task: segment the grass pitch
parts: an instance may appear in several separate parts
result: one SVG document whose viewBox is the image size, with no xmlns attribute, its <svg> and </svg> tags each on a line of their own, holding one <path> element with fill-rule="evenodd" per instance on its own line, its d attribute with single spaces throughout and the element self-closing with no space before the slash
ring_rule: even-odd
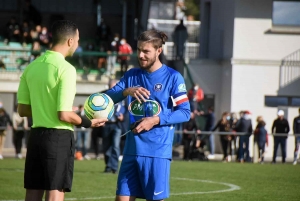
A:
<svg viewBox="0 0 300 201">
<path fill-rule="evenodd" d="M 171 165 L 171 197 L 166 200 L 175 201 L 198 201 L 202 200 L 239 201 L 249 200 L 262 201 L 300 201 L 300 165 L 294 166 L 290 164 L 278 164 L 274 165 L 268 164 L 261 165 L 257 164 L 245 164 L 212 162 L 200 162 L 196 161 L 192 162 L 177 161 L 173 161 Z M 75 169 L 72 192 L 66 193 L 65 200 L 85 200 L 89 201 L 104 200 L 114 200 L 115 191 L 116 187 L 117 175 L 102 173 L 104 169 L 104 161 L 90 160 L 92 161 L 75 161 Z M 24 200 L 25 190 L 23 186 L 24 160 L 8 159 L 0 161 L 0 201 L 9 201 Z"/>
</svg>

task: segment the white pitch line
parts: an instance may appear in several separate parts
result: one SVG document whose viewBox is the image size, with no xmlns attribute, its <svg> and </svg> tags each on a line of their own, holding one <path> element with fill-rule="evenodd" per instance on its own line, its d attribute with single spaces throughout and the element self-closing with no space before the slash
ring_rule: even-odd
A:
<svg viewBox="0 0 300 201">
<path fill-rule="evenodd" d="M 239 190 L 242 188 L 238 186 L 233 184 L 221 182 L 212 181 L 208 180 L 190 179 L 186 178 L 182 178 L 172 177 L 172 179 L 180 180 L 191 181 L 201 182 L 206 183 L 219 184 L 224 185 L 230 187 L 229 189 L 219 190 L 212 191 L 198 192 L 192 192 L 174 193 L 169 194 L 172 195 L 185 195 L 198 194 L 202 194 L 217 193 L 221 193 L 228 192 L 232 191 Z"/>
<path fill-rule="evenodd" d="M 171 179 L 179 180 L 190 181 L 206 183 L 218 184 L 226 186 L 230 187 L 228 188 L 230 189 L 218 190 L 210 191 L 200 192 L 202 191 L 196 192 L 189 192 L 175 193 L 171 193 L 169 194 L 173 196 L 184 195 L 201 194 L 220 193 L 228 192 L 232 191 L 239 190 L 242 188 L 238 186 L 233 184 L 221 182 L 219 182 L 207 180 L 193 179 L 185 178 L 171 177 Z M 116 197 L 114 196 L 109 197 L 104 196 L 102 197 L 98 197 L 80 198 L 66 198 L 63 200 L 92 200 L 109 199 L 113 199 Z M 21 200 L 0 200 L 1 201 L 23 201 Z"/>
</svg>

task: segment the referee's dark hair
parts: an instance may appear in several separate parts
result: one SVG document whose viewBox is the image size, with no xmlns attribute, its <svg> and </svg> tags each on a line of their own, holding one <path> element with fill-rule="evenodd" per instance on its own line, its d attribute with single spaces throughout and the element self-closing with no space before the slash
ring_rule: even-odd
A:
<svg viewBox="0 0 300 201">
<path fill-rule="evenodd" d="M 67 20 L 60 20 L 55 22 L 54 22 L 51 29 L 52 35 L 53 46 L 57 44 L 59 44 L 63 43 L 68 39 L 76 35 L 76 32 L 78 28 L 76 24 L 71 21 Z"/>
</svg>

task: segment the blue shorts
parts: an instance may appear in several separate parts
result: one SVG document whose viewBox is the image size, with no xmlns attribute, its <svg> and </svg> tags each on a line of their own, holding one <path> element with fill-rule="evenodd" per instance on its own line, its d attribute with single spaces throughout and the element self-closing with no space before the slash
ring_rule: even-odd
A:
<svg viewBox="0 0 300 201">
<path fill-rule="evenodd" d="M 150 200 L 161 200 L 169 197 L 169 188 L 170 168 L 170 164 L 171 160 L 169 159 L 148 157 L 128 155 L 124 155 L 119 172 L 117 186 L 116 195 L 123 196 L 133 196 L 139 198 Z"/>
</svg>

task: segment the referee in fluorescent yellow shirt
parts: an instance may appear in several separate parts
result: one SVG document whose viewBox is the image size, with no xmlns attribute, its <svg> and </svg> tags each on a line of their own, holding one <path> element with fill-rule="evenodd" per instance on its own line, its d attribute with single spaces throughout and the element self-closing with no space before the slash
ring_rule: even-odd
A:
<svg viewBox="0 0 300 201">
<path fill-rule="evenodd" d="M 74 143 L 73 125 L 78 125 L 82 127 L 98 127 L 104 125 L 107 119 L 94 119 L 90 121 L 86 118 L 82 118 L 72 111 L 73 103 L 76 91 L 76 69 L 64 59 L 65 57 L 72 56 L 78 46 L 79 34 L 76 24 L 70 21 L 64 20 L 54 22 L 52 29 L 52 35 L 53 45 L 51 49 L 27 66 L 21 77 L 17 95 L 18 99 L 18 113 L 23 117 L 33 117 L 33 124 L 28 143 L 25 167 L 24 186 L 26 189 L 26 196 L 25 201 L 41 201 L 44 194 L 46 192 L 45 201 L 63 201 L 65 192 L 71 192 L 73 175 L 75 142 Z"/>
</svg>

